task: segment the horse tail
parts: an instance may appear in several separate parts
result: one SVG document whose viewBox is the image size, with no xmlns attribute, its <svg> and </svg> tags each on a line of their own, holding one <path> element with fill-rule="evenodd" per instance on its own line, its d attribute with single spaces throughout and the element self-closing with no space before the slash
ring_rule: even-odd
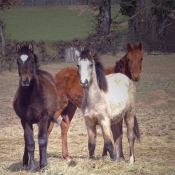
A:
<svg viewBox="0 0 175 175">
<path fill-rule="evenodd" d="M 56 120 L 53 116 L 51 119 L 51 121 L 54 123 L 58 123 L 57 118 Z"/>
<path fill-rule="evenodd" d="M 136 116 L 134 116 L 134 129 L 133 127 L 135 137 L 140 141 L 140 133 L 138 123 Z"/>
</svg>

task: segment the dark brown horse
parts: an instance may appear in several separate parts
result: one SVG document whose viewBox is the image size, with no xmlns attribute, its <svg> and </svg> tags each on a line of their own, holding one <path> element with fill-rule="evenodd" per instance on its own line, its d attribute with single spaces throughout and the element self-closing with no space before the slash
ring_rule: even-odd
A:
<svg viewBox="0 0 175 175">
<path fill-rule="evenodd" d="M 17 59 L 19 78 L 19 86 L 15 95 L 13 103 L 13 106 L 16 113 L 21 120 L 21 123 L 24 130 L 24 137 L 25 143 L 23 159 L 23 166 L 28 165 L 29 158 L 30 156 L 30 171 L 33 172 L 35 171 L 34 156 L 35 143 L 33 137 L 33 124 L 36 123 L 38 124 L 38 138 L 40 158 L 40 168 L 44 168 L 47 164 L 46 150 L 47 144 L 47 139 L 46 135 L 48 127 L 51 121 L 54 122 L 55 120 L 53 117 L 56 111 L 59 104 L 59 100 L 55 84 L 54 79 L 48 72 L 41 70 L 37 67 L 37 58 L 33 51 L 33 46 L 31 43 L 27 46 L 22 47 L 17 43 L 16 49 L 18 54 Z"/>
<path fill-rule="evenodd" d="M 77 68 L 71 67 L 67 67 L 69 68 L 65 68 L 58 72 L 55 76 L 55 80 L 58 93 L 60 100 L 61 98 L 60 106 L 58 110 L 55 115 L 55 119 L 56 117 L 57 119 L 60 114 L 63 118 L 61 124 L 62 146 L 62 154 L 65 159 L 69 161 L 71 160 L 68 153 L 67 138 L 67 134 L 70 124 L 71 121 L 74 115 L 77 108 L 77 107 L 80 108 L 82 100 L 83 94 L 83 90 L 81 86 L 79 85 L 79 81 L 80 79 L 77 73 L 78 72 Z M 117 62 L 115 66 L 111 67 L 105 68 L 105 72 L 106 76 L 108 74 L 120 72 L 127 75 L 128 77 L 134 81 L 139 81 L 142 65 L 142 43 L 138 43 L 133 46 L 129 43 L 127 45 L 127 51 L 126 55 Z M 123 158 L 122 145 L 122 122 L 120 122 L 118 127 L 117 138 L 119 138 L 115 141 L 117 142 L 119 155 L 117 155 L 117 161 L 121 158 Z M 52 130 L 54 124 L 52 121 L 48 129 L 47 138 Z M 103 155 L 104 157 L 107 153 L 107 151 L 104 146 Z"/>
</svg>

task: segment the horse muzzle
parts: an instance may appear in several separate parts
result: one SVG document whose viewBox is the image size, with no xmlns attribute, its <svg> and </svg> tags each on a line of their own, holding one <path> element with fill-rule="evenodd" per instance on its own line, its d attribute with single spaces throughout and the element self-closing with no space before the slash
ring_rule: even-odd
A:
<svg viewBox="0 0 175 175">
<path fill-rule="evenodd" d="M 140 77 L 134 77 L 132 78 L 134 82 L 138 82 L 140 79 Z"/>
<path fill-rule="evenodd" d="M 24 87 L 28 87 L 30 85 L 30 81 L 28 77 L 24 77 L 26 78 L 21 78 L 21 85 Z"/>
<path fill-rule="evenodd" d="M 88 80 L 86 79 L 83 83 L 81 79 L 80 81 L 80 85 L 83 87 L 81 88 L 87 88 L 88 86 Z"/>
</svg>

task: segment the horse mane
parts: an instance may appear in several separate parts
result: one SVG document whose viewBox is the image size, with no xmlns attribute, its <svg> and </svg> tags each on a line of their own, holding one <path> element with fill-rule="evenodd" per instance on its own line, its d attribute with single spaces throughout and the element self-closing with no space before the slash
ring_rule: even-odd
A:
<svg viewBox="0 0 175 175">
<path fill-rule="evenodd" d="M 127 64 L 126 60 L 126 56 L 127 55 L 123 56 L 120 60 L 116 62 L 115 69 L 115 73 L 120 73 L 118 72 L 124 73 L 124 70 L 121 69 L 125 69 L 126 64 Z"/>
<path fill-rule="evenodd" d="M 104 67 L 100 61 L 99 62 L 99 57 L 97 53 L 93 53 L 88 49 L 86 49 L 82 51 L 80 57 L 81 60 L 84 59 L 88 58 L 89 60 L 89 61 L 93 62 L 94 59 L 95 65 L 95 69 L 97 77 L 97 82 L 100 89 L 100 90 L 104 90 L 102 91 L 107 92 L 108 88 L 107 82 L 104 72 Z"/>
</svg>

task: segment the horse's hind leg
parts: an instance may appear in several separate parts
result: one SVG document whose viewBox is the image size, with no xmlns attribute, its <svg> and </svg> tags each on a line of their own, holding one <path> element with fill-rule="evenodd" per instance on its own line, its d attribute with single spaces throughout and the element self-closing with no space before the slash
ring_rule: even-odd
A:
<svg viewBox="0 0 175 175">
<path fill-rule="evenodd" d="M 69 101 L 67 106 L 64 110 L 61 115 L 62 115 L 63 118 L 61 122 L 61 127 L 62 143 L 62 152 L 63 158 L 64 158 L 68 161 L 72 160 L 71 159 L 68 152 L 67 138 L 67 134 L 70 124 L 71 121 L 74 115 L 77 108 L 73 103 Z"/>
<path fill-rule="evenodd" d="M 124 119 L 125 119 L 125 123 L 127 128 L 127 135 L 130 148 L 130 163 L 133 163 L 135 161 L 134 152 L 134 144 L 135 140 L 134 129 L 134 114 L 132 114 L 132 111 L 131 111 L 127 112 L 127 113 Z"/>
<path fill-rule="evenodd" d="M 114 144 L 115 145 L 114 148 L 115 148 L 114 151 L 114 156 L 116 161 L 119 162 L 121 158 L 124 159 L 122 144 L 122 138 L 123 132 L 122 128 L 123 120 L 118 123 L 111 125 L 111 129 L 113 134 Z"/>
<path fill-rule="evenodd" d="M 35 171 L 34 157 L 35 143 L 33 137 L 33 129 L 32 125 L 30 125 L 27 123 L 23 121 L 21 121 L 24 131 L 25 145 L 23 159 L 23 164 L 24 166 L 27 165 L 28 161 L 28 154 L 29 152 L 30 160 L 30 171 L 33 172 Z"/>
</svg>

